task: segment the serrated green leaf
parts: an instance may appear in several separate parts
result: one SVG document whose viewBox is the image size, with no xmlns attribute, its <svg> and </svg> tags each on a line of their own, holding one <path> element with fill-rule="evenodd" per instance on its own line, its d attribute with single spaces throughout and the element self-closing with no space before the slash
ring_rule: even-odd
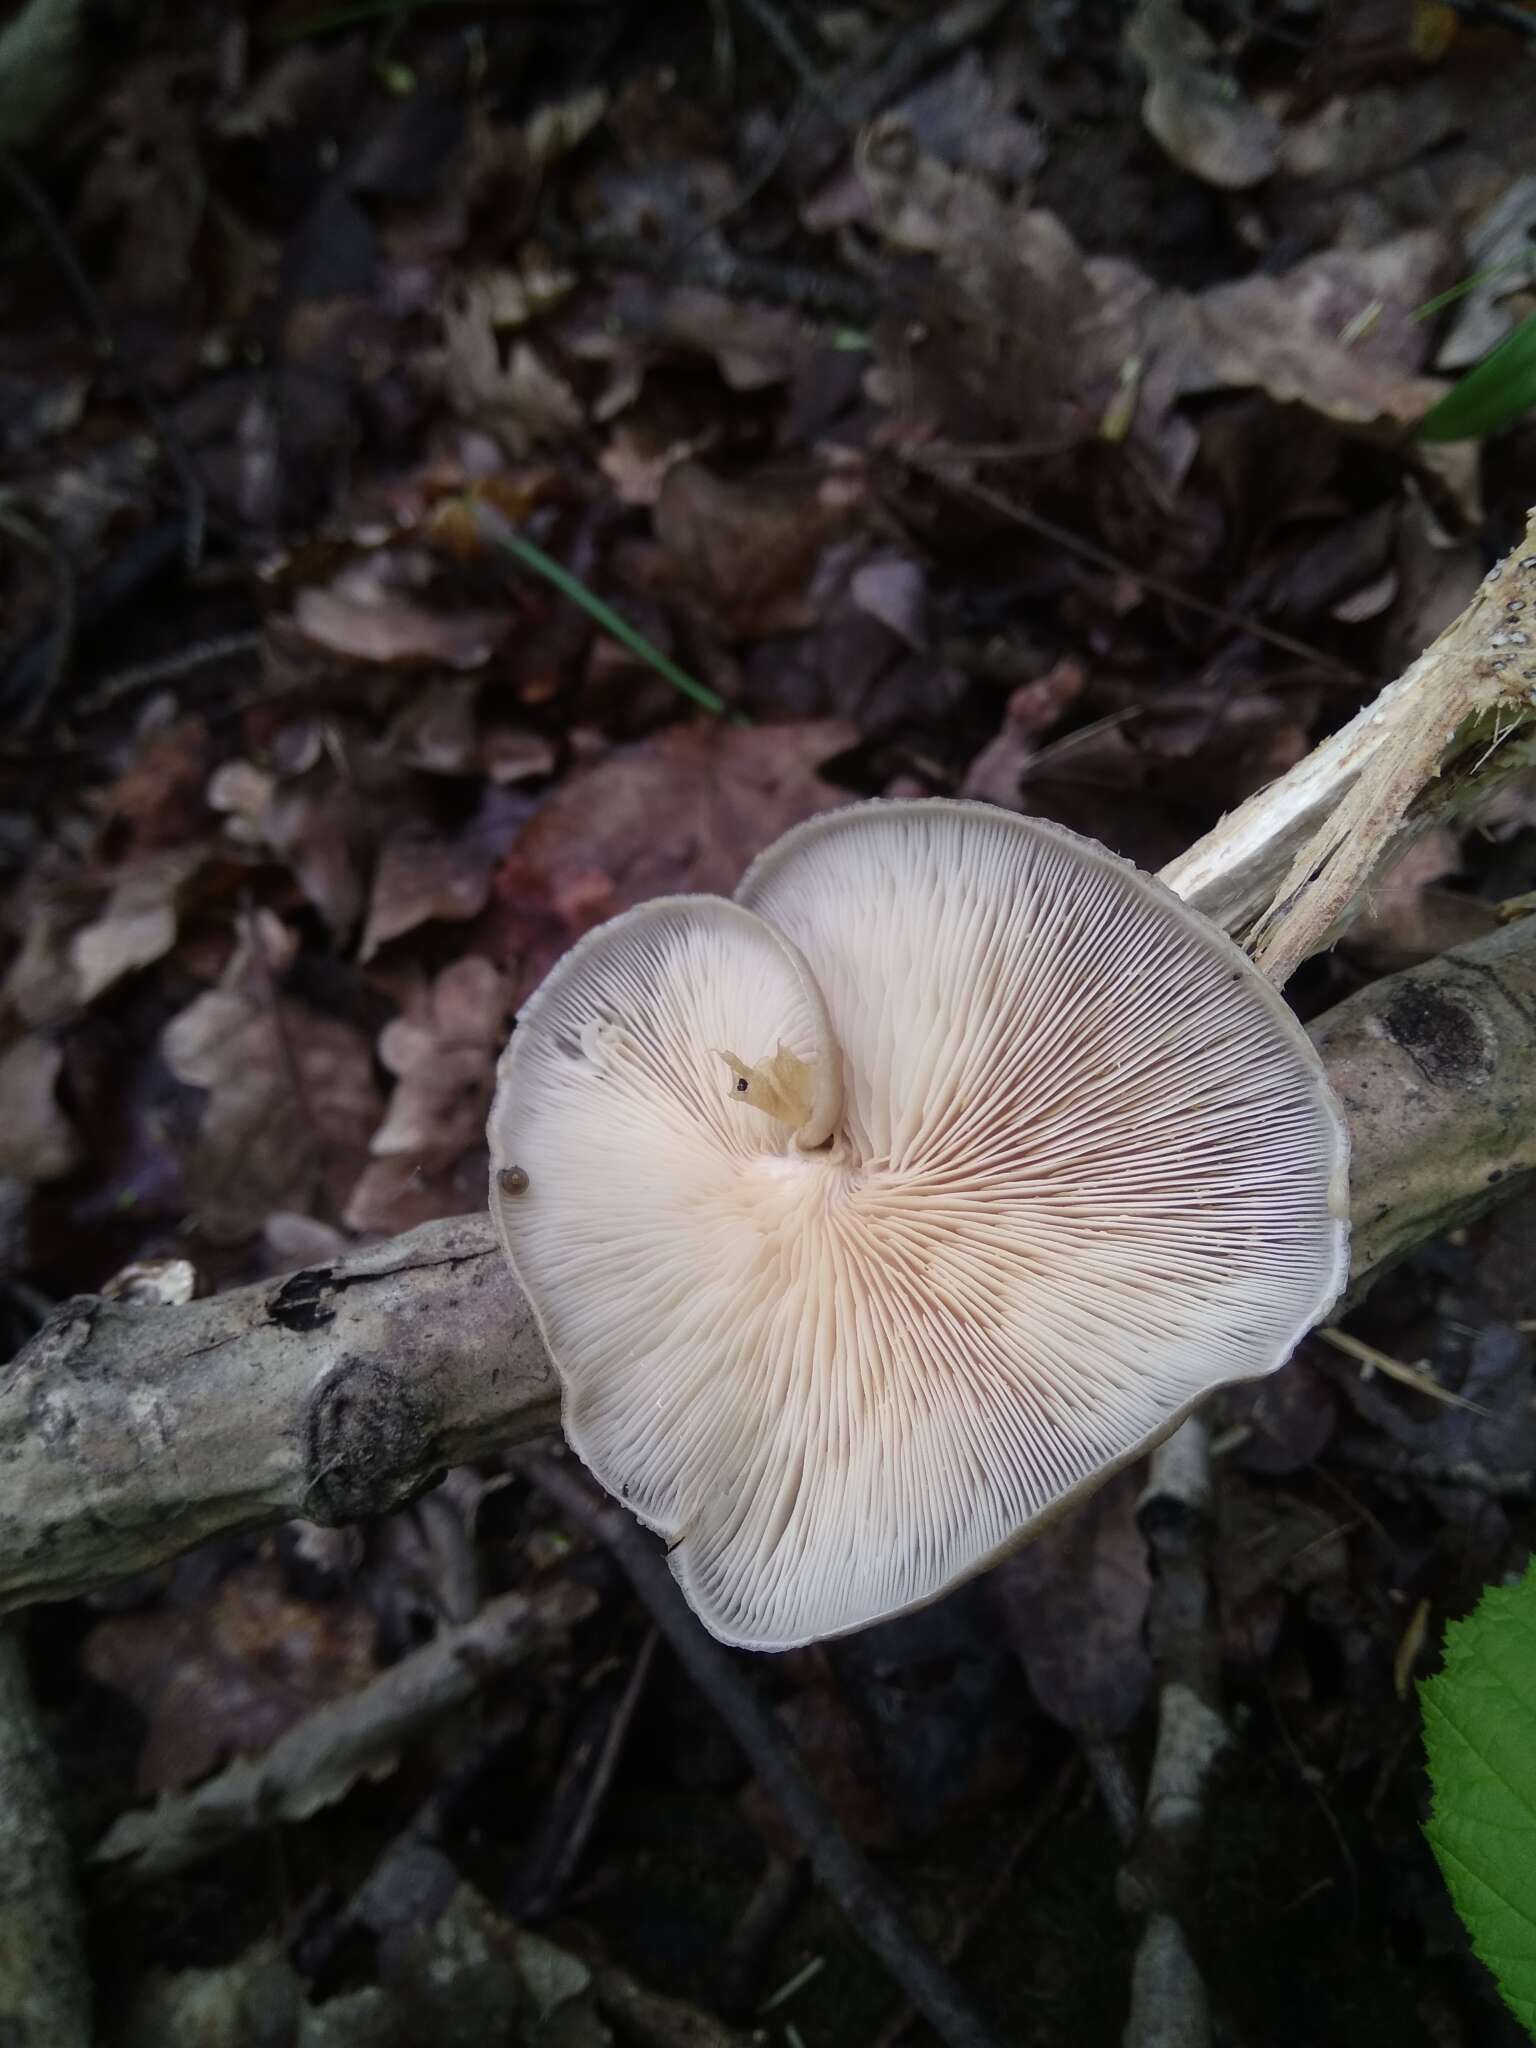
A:
<svg viewBox="0 0 1536 2048">
<path fill-rule="evenodd" d="M 1447 1629 L 1443 1671 L 1420 1686 L 1429 1769 L 1434 1789 L 1433 1813 L 1426 1832 L 1450 1892 L 1480 1958 L 1495 1975 L 1504 1998 L 1528 2031 L 1536 2035 L 1536 1570 L 1535 1565 L 1517 1586 L 1490 1588 L 1472 1615 Z"/>
<path fill-rule="evenodd" d="M 1414 432 L 1422 440 L 1460 440 L 1482 438 L 1514 423 L 1536 405 L 1536 313 L 1526 317 L 1483 361 L 1467 372 L 1423 418 Z"/>
</svg>

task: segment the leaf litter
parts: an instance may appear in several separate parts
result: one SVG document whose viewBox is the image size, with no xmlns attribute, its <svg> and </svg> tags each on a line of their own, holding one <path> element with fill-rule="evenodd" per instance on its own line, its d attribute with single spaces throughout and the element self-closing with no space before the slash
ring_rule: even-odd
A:
<svg viewBox="0 0 1536 2048">
<path fill-rule="evenodd" d="M 572 10 L 418 9 L 192 8 L 175 35 L 147 16 L 93 56 L 32 164 L 115 338 L 99 353 L 45 237 L 20 237 L 2 289 L 0 445 L 8 741 L 0 784 L 0 1176 L 15 1315 L 168 1261 L 203 1289 L 296 1268 L 484 1201 L 484 1110 L 508 1020 L 560 953 L 603 918 L 658 892 L 729 889 L 764 842 L 851 796 L 963 793 L 1064 822 L 1156 867 L 1345 722 L 1459 613 L 1523 516 L 1536 426 L 1439 450 L 1412 428 L 1531 308 L 1529 82 L 1505 31 L 1432 8 L 1251 10 L 1147 0 L 1133 8 L 719 6 L 682 18 L 588 0 Z M 1352 1362 L 1314 1342 L 1285 1374 L 1227 1404 L 1217 1597 L 1228 1680 L 1244 1700 L 1251 1883 L 1225 1885 L 1218 1992 L 1256 2041 L 1278 2003 L 1265 1973 L 1321 1986 L 1359 2039 L 1500 2038 L 1432 1908 L 1393 1661 L 1426 1601 L 1429 1636 L 1530 1547 L 1522 1502 L 1467 1479 L 1531 1455 L 1529 1201 L 1518 1200 L 1456 1242 L 1427 1248 L 1346 1320 Z M 143 2038 L 174 2043 L 269 1991 L 319 2038 L 411 2038 L 448 1963 L 566 2038 L 727 2039 L 711 1967 L 779 1835 L 675 1671 L 650 1676 L 563 1909 L 585 1924 L 534 1952 L 494 1905 L 595 1687 L 634 1657 L 633 1617 L 608 1577 L 493 1466 L 435 1527 L 446 1577 L 493 1592 L 581 1576 L 598 1608 L 283 1841 L 316 1880 L 317 1956 L 353 1908 L 332 1896 L 370 1800 L 434 1882 L 418 1950 L 379 1935 L 345 1990 L 260 1902 L 172 1943 L 151 1892 L 114 1894 L 129 1933 L 104 1964 Z M 1030 1803 L 1069 1745 L 1148 1732 L 1147 1557 L 1128 1476 L 964 1599 L 893 1633 L 785 1660 L 767 1681 L 850 1833 L 899 1858 L 922 1916 L 1000 1996 L 1019 2042 L 1119 2039 L 1107 1849 L 1089 1813 L 1057 1812 L 998 1913 L 986 1881 L 1015 1851 L 995 1831 Z M 290 1532 L 206 1546 L 41 1653 L 102 1824 L 124 1807 L 121 1761 L 151 1791 L 262 1753 L 436 1624 L 377 1531 L 341 1553 Z M 1305 1011 L 1474 935 L 1536 891 L 1536 819 L 1522 783 L 1412 847 L 1343 942 L 1297 982 Z M 807 2039 L 875 2036 L 882 2005 L 811 1906 L 789 1906 L 757 1962 L 762 1991 L 828 1958 L 785 2008 Z M 1298 1784 L 1326 1786 L 1381 1915 L 1360 1930 L 1261 1903 L 1334 1883 L 1334 1838 L 1293 1824 Z M 1435 1950 L 1435 1986 L 1388 2012 L 1378 1986 L 1404 1976 L 1389 1922 Z M 686 1812 L 712 1883 L 641 1877 Z M 1351 890 L 1348 808 L 1305 858 Z M 999 1918 L 1030 1946 L 1034 2003 L 993 1953 Z M 192 576 L 180 540 L 192 473 L 211 539 Z M 1360 1377 L 1363 1358 L 1427 1361 L 1409 1382 Z M 507 1775 L 496 1727 L 527 1748 Z"/>
</svg>

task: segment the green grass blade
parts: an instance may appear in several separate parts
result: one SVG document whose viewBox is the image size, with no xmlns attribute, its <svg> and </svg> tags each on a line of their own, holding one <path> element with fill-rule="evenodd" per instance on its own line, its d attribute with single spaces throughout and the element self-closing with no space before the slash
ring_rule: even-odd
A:
<svg viewBox="0 0 1536 2048">
<path fill-rule="evenodd" d="M 1455 384 L 1418 424 L 1415 437 L 1424 440 L 1452 441 L 1484 438 L 1513 424 L 1536 405 L 1536 313 L 1526 317 L 1505 340 Z"/>
<path fill-rule="evenodd" d="M 733 716 L 737 722 L 746 723 L 719 695 L 683 670 L 632 625 L 542 549 L 516 532 L 499 514 L 481 502 L 473 506 L 473 518 L 483 537 L 551 584 L 592 618 L 597 625 L 649 666 L 686 697 L 715 714 Z"/>
</svg>

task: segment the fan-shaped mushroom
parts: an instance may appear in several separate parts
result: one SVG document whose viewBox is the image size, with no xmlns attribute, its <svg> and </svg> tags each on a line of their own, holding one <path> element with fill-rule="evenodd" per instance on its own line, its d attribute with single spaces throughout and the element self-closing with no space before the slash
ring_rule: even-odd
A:
<svg viewBox="0 0 1536 2048">
<path fill-rule="evenodd" d="M 674 1572 L 706 1626 L 727 1643 L 772 1650 L 847 1632 L 929 1601 L 1012 1549 L 1033 1528 L 1160 1439 L 1213 1387 L 1273 1370 L 1332 1302 L 1346 1274 L 1345 1125 L 1309 1042 L 1281 998 L 1224 935 L 1131 865 L 1065 830 L 973 803 L 922 801 L 855 805 L 795 829 L 757 860 L 734 900 L 667 898 L 624 914 L 578 943 L 525 1006 L 503 1059 L 490 1124 L 493 1213 L 561 1375 L 568 1441 L 603 1483 L 668 1540 Z"/>
</svg>

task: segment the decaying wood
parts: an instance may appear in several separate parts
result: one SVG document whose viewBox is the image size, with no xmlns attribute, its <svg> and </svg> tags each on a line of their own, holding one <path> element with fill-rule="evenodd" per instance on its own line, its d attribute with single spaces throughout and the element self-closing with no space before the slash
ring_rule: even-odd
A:
<svg viewBox="0 0 1536 2048">
<path fill-rule="evenodd" d="M 429 1225 L 328 1266 L 177 1308 L 137 1308 L 88 1297 L 67 1303 L 0 1374 L 0 1610 L 65 1596 L 155 1564 L 211 1534 L 298 1517 L 334 1524 L 387 1512 L 423 1489 L 444 1468 L 556 1427 L 557 1387 L 530 1310 L 508 1273 L 488 1217 L 471 1216 Z M 1368 988 L 1325 1016 L 1312 1030 L 1351 1119 L 1355 1285 L 1432 1234 L 1465 1220 L 1523 1183 L 1536 1167 L 1536 918 Z"/>
<path fill-rule="evenodd" d="M 1370 887 L 1425 829 L 1466 812 L 1536 761 L 1536 518 L 1534 513 L 1520 545 L 1487 577 L 1468 609 L 1373 703 L 1277 782 L 1256 794 L 1165 870 L 1162 878 L 1197 909 L 1252 946 L 1257 963 L 1279 984 L 1305 959 L 1328 946 L 1359 909 Z"/>
<path fill-rule="evenodd" d="M 1536 1167 L 1536 920 L 1530 918 L 1409 971 L 1377 982 L 1321 1019 L 1311 1032 L 1347 1114 L 1352 1138 L 1353 1294 L 1372 1276 L 1430 1238 L 1468 1221 L 1523 1185 Z"/>
</svg>

